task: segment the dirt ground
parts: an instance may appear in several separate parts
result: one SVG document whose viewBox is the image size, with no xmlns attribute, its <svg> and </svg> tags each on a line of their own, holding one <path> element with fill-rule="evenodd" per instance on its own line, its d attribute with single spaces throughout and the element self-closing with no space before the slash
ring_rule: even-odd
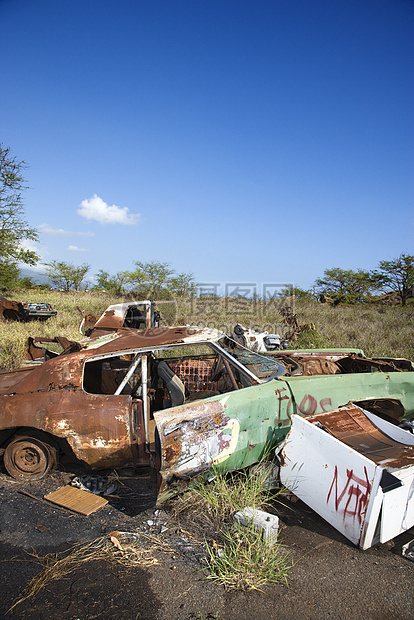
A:
<svg viewBox="0 0 414 620">
<path fill-rule="evenodd" d="M 1 581 L 0 616 L 12 620 L 101 619 L 212 620 L 298 619 L 344 618 L 387 619 L 412 619 L 414 615 L 414 563 L 401 556 L 401 546 L 414 537 L 414 528 L 385 545 L 378 545 L 364 552 L 359 550 L 299 501 L 279 509 L 282 525 L 280 540 L 289 551 L 292 562 L 288 585 L 271 585 L 258 592 L 229 591 L 207 578 L 203 548 L 163 511 L 155 510 L 156 482 L 150 469 L 141 469 L 121 477 L 106 506 L 88 517 L 61 510 L 42 500 L 45 494 L 68 483 L 68 475 L 57 471 L 43 481 L 31 484 L 14 481 L 4 471 L 0 471 L 0 577 Z M 114 530 L 152 534 L 164 545 L 151 553 L 158 563 L 146 568 L 128 568 L 103 560 L 86 563 L 74 572 L 61 579 L 49 582 L 36 596 L 29 598 L 7 612 L 41 568 L 31 553 L 42 555 L 69 550 L 74 544 L 108 536 Z M 142 544 L 150 544 L 147 537 Z"/>
</svg>

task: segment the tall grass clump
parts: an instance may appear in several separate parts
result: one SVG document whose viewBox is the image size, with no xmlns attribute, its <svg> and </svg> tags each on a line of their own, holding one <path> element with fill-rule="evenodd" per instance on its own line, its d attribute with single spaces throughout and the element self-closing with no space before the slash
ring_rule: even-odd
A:
<svg viewBox="0 0 414 620">
<path fill-rule="evenodd" d="M 209 570 L 208 578 L 216 580 L 227 588 L 244 590 L 259 589 L 268 582 L 279 583 L 286 583 L 290 563 L 286 552 L 276 540 L 270 546 L 262 537 L 261 533 L 254 528 L 253 523 L 238 529 L 233 522 L 234 513 L 247 507 L 264 510 L 268 509 L 270 504 L 269 492 L 266 488 L 267 472 L 266 468 L 259 469 L 253 476 L 246 470 L 229 474 L 218 472 L 208 484 L 203 480 L 196 481 L 194 486 L 184 494 L 172 501 L 171 508 L 172 514 L 185 529 L 198 539 L 203 538 L 205 545 Z"/>
<path fill-rule="evenodd" d="M 222 547 L 207 544 L 208 559 L 210 570 L 208 577 L 222 584 L 228 589 L 259 590 L 268 583 L 282 583 L 287 584 L 289 571 L 291 564 L 288 557 L 288 553 L 277 542 L 269 545 L 253 526 L 249 526 L 240 529 L 232 528 L 222 533 Z"/>
<path fill-rule="evenodd" d="M 330 306 L 312 301 L 297 301 L 294 308 L 300 323 L 313 323 L 325 346 L 336 347 L 350 347 L 363 349 L 366 355 L 370 357 L 403 357 L 409 359 L 414 359 L 414 303 L 408 303 L 404 308 L 400 305 L 381 305 L 380 303 Z"/>
</svg>

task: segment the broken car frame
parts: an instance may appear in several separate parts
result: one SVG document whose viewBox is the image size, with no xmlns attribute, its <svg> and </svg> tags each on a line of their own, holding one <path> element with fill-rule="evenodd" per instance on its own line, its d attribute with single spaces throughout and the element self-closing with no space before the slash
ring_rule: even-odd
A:
<svg viewBox="0 0 414 620">
<path fill-rule="evenodd" d="M 79 329 L 80 333 L 88 337 L 96 337 L 103 334 L 112 332 L 124 327 L 141 330 L 140 329 L 160 327 L 161 323 L 161 317 L 159 312 L 155 306 L 155 302 L 151 300 L 141 300 L 143 301 L 126 302 L 109 306 L 100 317 L 90 314 L 85 314 L 78 308 L 83 318 Z"/>
<path fill-rule="evenodd" d="M 283 484 L 356 545 L 365 550 L 378 542 L 384 543 L 414 526 L 414 435 L 410 432 L 356 405 L 350 405 L 325 413 L 312 415 L 306 418 L 293 414 L 291 428 L 285 440 L 277 450 L 280 466 L 280 477 Z"/>
</svg>

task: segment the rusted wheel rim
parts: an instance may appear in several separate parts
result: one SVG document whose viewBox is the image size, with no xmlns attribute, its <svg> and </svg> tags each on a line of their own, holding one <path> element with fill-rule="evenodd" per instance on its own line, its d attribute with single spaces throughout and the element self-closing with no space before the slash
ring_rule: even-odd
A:
<svg viewBox="0 0 414 620">
<path fill-rule="evenodd" d="M 44 472 L 47 466 L 47 458 L 44 450 L 42 450 L 31 442 L 29 441 L 22 441 L 15 445 L 12 456 L 15 467 L 24 474 L 32 475 Z"/>
<path fill-rule="evenodd" d="M 25 478 L 34 480 L 39 479 L 45 476 L 55 464 L 56 458 L 56 451 L 36 438 L 24 437 L 26 438 L 17 438 L 10 443 L 7 447 L 4 456 L 4 463 L 7 470 L 10 475 L 15 478 Z"/>
</svg>

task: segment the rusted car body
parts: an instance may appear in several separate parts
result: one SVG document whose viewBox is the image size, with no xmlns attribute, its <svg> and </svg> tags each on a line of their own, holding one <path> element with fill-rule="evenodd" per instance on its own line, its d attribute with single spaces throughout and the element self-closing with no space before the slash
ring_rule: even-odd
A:
<svg viewBox="0 0 414 620">
<path fill-rule="evenodd" d="M 57 311 L 53 310 L 50 304 L 44 303 L 24 303 L 16 301 L 11 301 L 4 298 L 0 298 L 0 318 L 5 321 L 9 320 L 26 322 L 34 320 L 45 321 L 57 315 Z"/>
<path fill-rule="evenodd" d="M 154 301 L 149 300 L 126 302 L 109 306 L 100 317 L 90 314 L 85 314 L 78 308 L 83 317 L 80 327 L 80 333 L 88 337 L 96 337 L 106 333 L 110 333 L 122 328 L 142 329 L 149 328 L 160 327 L 161 323 L 160 312 L 156 309 Z"/>
<path fill-rule="evenodd" d="M 243 468 L 258 462 L 268 448 L 278 445 L 288 433 L 292 414 L 310 415 L 330 410 L 352 401 L 370 405 L 374 411 L 397 424 L 414 416 L 414 375 L 412 363 L 406 360 L 367 360 L 358 350 L 286 351 L 263 355 L 244 349 L 214 330 L 181 327 L 138 330 L 126 328 L 78 343 L 63 342 L 64 353 L 23 368 L 0 373 L 0 446 L 7 471 L 17 478 L 37 479 L 46 475 L 62 452 L 74 456 L 90 467 L 111 468 L 140 463 L 150 463 L 159 469 L 162 479 L 159 496 L 160 502 L 184 486 L 195 476 L 215 466 L 227 471 Z"/>
</svg>

